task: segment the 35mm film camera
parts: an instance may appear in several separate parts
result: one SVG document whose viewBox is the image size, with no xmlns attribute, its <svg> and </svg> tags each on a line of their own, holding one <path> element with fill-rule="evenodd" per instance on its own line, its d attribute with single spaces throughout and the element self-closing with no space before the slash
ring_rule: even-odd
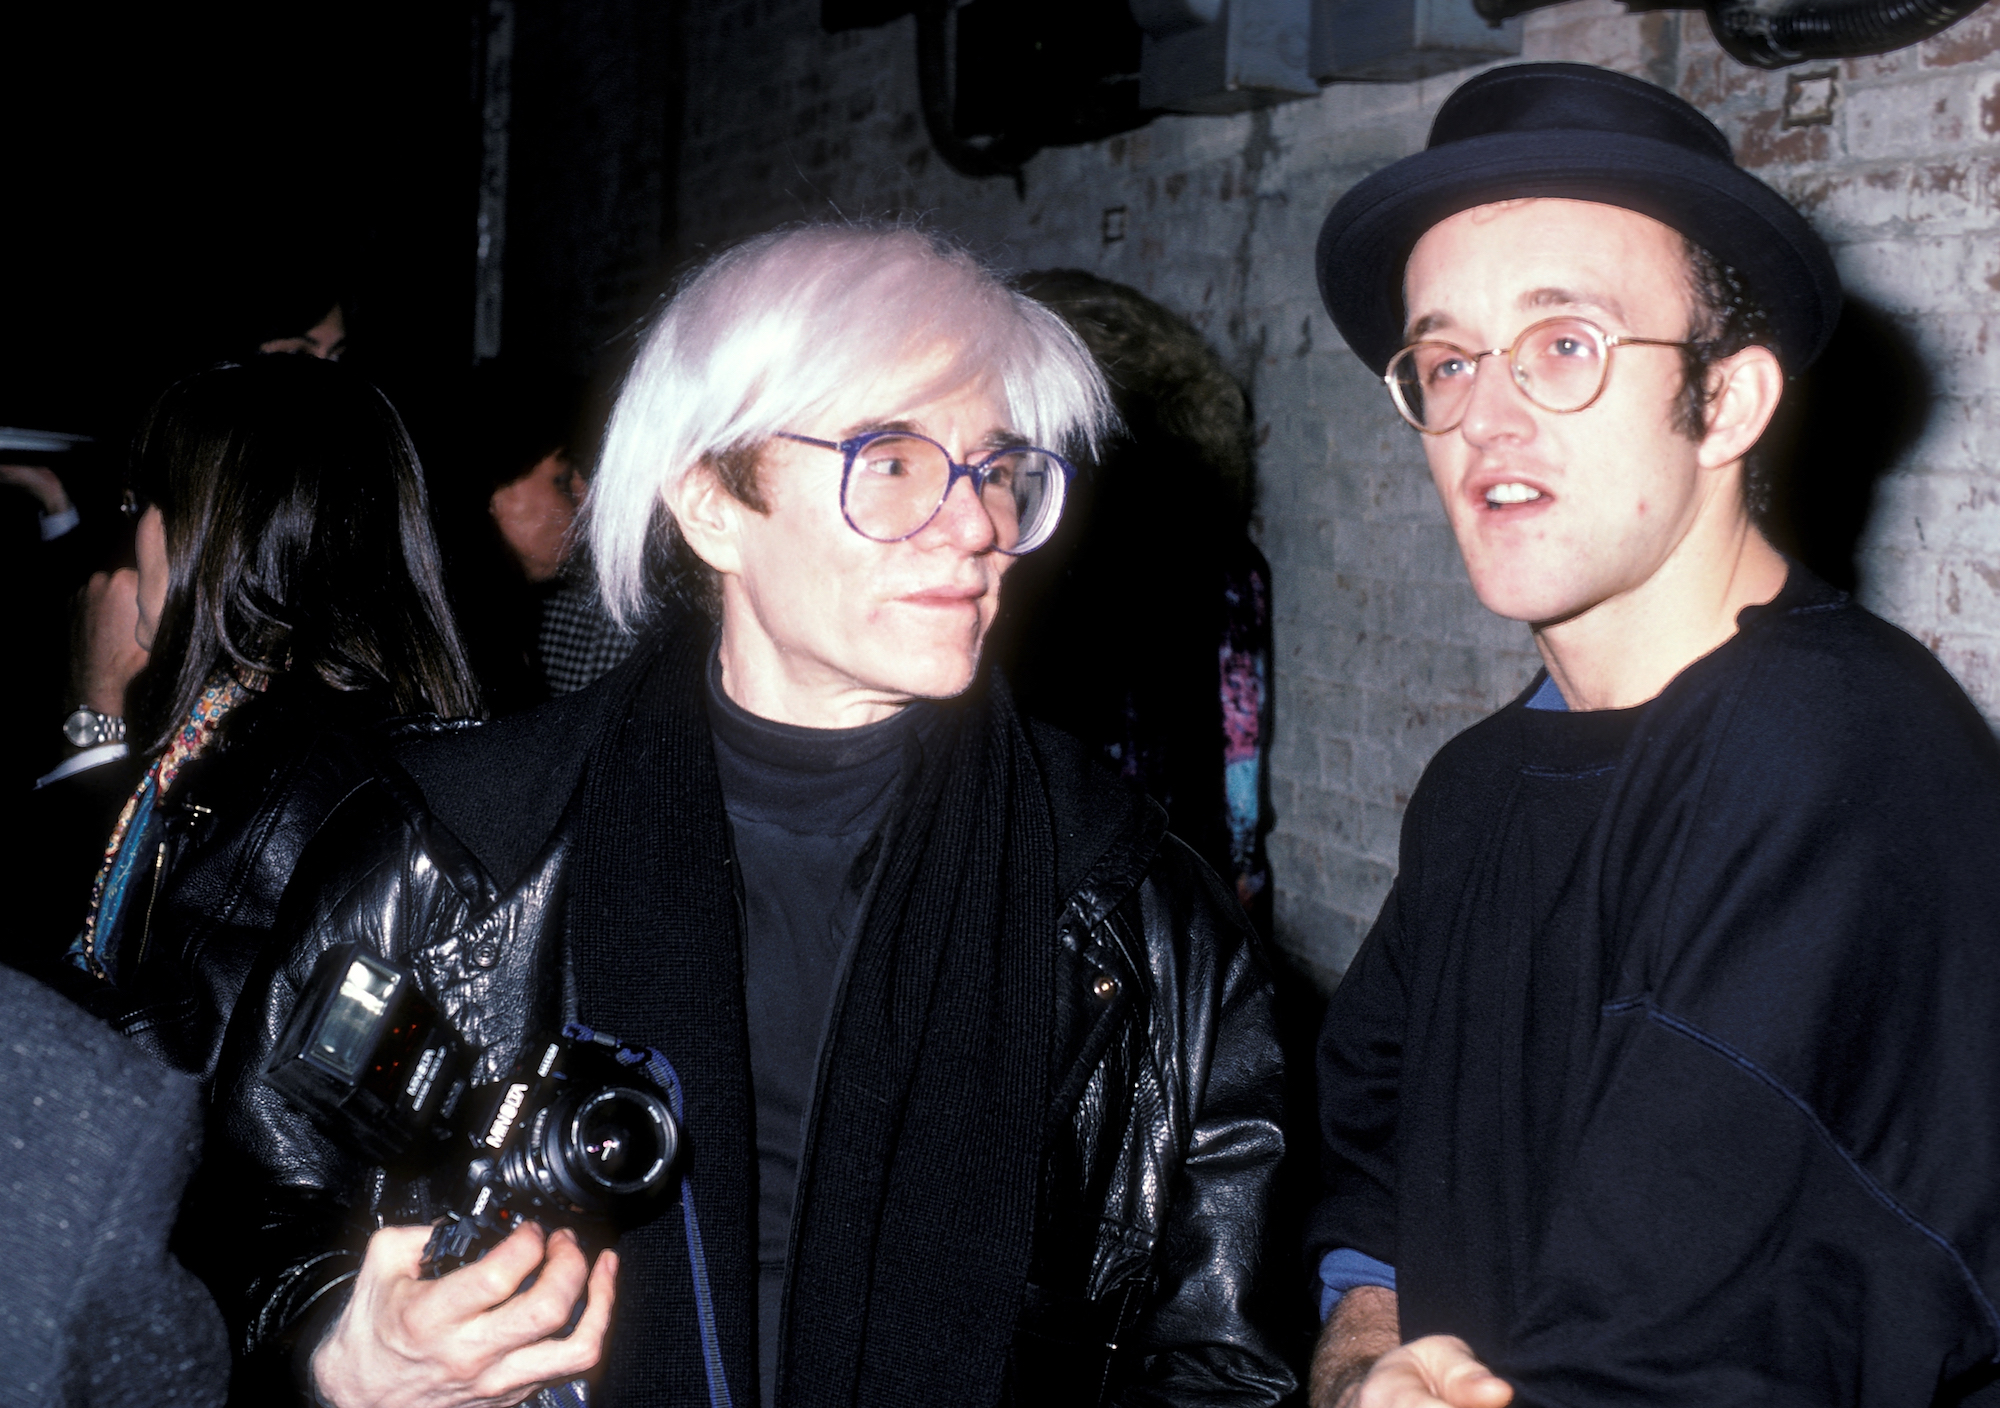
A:
<svg viewBox="0 0 2000 1408">
<path fill-rule="evenodd" d="M 435 1277 L 476 1259 L 525 1220 L 597 1234 L 640 1225 L 661 1211 L 672 1188 L 681 1132 L 663 1090 L 644 1071 L 646 1055 L 606 1037 L 545 1036 L 529 1042 L 509 1076 L 491 1085 L 467 1086 L 468 1053 L 407 972 L 347 943 L 324 954 L 266 1066 L 264 1078 L 337 1140 L 380 1163 L 417 1165 L 458 1177 L 457 1189 L 425 1252 L 426 1269 Z"/>
</svg>

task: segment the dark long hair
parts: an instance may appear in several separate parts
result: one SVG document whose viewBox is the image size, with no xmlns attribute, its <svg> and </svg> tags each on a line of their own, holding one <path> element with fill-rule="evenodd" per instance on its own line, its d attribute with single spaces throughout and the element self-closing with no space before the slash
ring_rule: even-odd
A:
<svg viewBox="0 0 2000 1408">
<path fill-rule="evenodd" d="M 477 714 L 479 698 L 447 600 L 423 480 L 413 446 L 394 408 L 374 386 L 338 365 L 303 357 L 263 357 L 194 374 L 170 387 L 151 408 L 135 440 L 133 479 L 139 498 L 162 511 L 170 577 L 137 724 L 148 752 L 164 748 L 194 706 L 212 672 L 230 665 L 268 675 L 308 672 L 334 691 L 376 693 L 390 713 Z"/>
</svg>

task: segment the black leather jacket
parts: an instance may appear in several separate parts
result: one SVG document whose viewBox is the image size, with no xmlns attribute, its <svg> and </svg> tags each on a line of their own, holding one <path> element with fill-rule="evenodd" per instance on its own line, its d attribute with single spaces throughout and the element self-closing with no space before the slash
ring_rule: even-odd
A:
<svg viewBox="0 0 2000 1408">
<path fill-rule="evenodd" d="M 1159 808 L 1125 793 L 1072 739 L 1036 730 L 1059 832 L 1059 883 L 1067 897 L 1053 938 L 1070 958 L 1056 1002 L 1066 1043 L 1063 1117 L 1047 1143 L 1028 1301 L 1016 1328 L 1010 1400 L 1023 1404 L 1272 1404 L 1293 1390 L 1293 1375 L 1251 1315 L 1265 1250 L 1267 1196 L 1282 1153 L 1279 1052 L 1272 1027 L 1270 978 L 1242 914 L 1206 866 L 1169 834 Z M 256 1077 L 319 953 L 357 939 L 408 967 L 481 1057 L 476 1079 L 497 1079 L 532 1031 L 577 1015 L 562 948 L 561 899 L 573 848 L 559 820 L 508 887 L 443 825 L 408 779 L 383 778 L 350 799 L 303 867 L 290 952 L 261 968 L 240 1008 L 217 1093 L 225 1127 L 212 1136 L 261 1166 L 261 1190 L 219 1189 L 240 1225 L 246 1200 L 256 1205 L 257 1232 L 224 1240 L 253 1250 L 251 1262 L 203 1267 L 251 1360 L 303 1356 L 342 1299 L 369 1221 L 420 1221 L 422 1195 L 343 1156 Z M 342 1237 L 333 1203 L 355 1203 L 363 1218 Z"/>
<path fill-rule="evenodd" d="M 227 1022 L 257 956 L 267 942 L 295 864 L 326 818 L 375 772 L 368 735 L 387 715 L 373 695 L 342 696 L 312 681 L 281 678 L 224 722 L 213 750 L 187 764 L 157 808 L 158 844 L 132 882 L 115 986 L 63 966 L 64 990 L 161 1061 L 207 1082 L 213 1077 Z"/>
</svg>

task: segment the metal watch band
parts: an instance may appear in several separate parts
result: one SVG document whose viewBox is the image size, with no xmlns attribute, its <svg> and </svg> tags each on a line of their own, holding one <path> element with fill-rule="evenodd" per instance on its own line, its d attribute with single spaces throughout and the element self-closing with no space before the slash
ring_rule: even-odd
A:
<svg viewBox="0 0 2000 1408">
<path fill-rule="evenodd" d="M 73 747 L 88 748 L 125 740 L 126 727 L 124 718 L 104 715 L 86 706 L 79 706 L 65 718 L 62 727 L 64 737 Z"/>
</svg>

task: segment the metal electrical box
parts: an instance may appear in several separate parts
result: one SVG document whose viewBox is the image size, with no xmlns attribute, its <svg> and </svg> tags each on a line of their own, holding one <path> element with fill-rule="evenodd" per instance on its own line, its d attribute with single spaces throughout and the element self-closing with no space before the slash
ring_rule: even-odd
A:
<svg viewBox="0 0 2000 1408">
<path fill-rule="evenodd" d="M 1139 100 L 1143 108 L 1193 113 L 1229 113 L 1315 95 L 1319 90 L 1310 70 L 1313 0 L 1130 0 L 1131 13 L 1144 33 Z"/>
<path fill-rule="evenodd" d="M 1339 81 L 1409 81 L 1521 54 L 1521 19 L 1513 18 L 1493 26 L 1475 11 L 1472 0 L 1312 0 L 1310 73 L 1320 83 Z"/>
</svg>

